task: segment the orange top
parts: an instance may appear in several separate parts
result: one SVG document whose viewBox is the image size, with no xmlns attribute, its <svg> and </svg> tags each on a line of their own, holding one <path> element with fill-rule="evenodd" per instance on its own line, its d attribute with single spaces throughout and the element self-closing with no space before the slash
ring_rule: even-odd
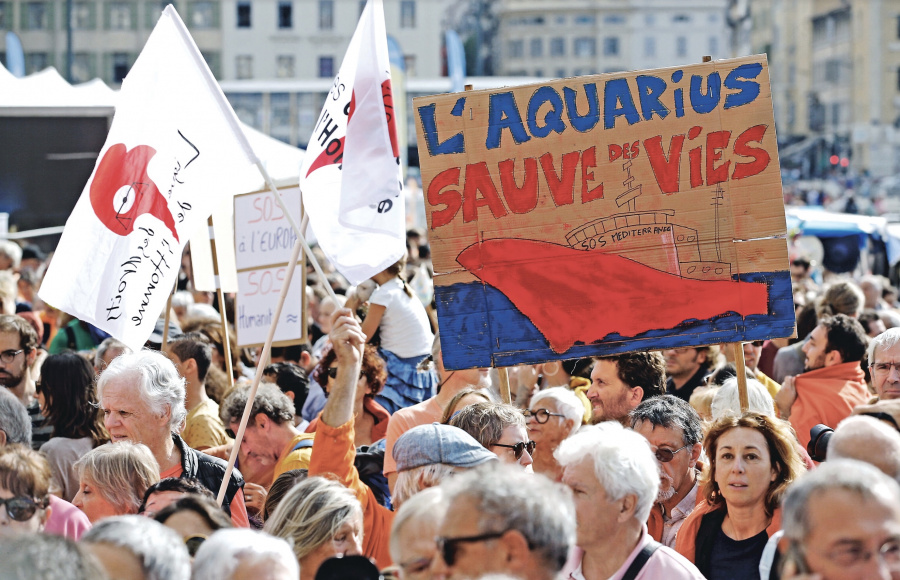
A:
<svg viewBox="0 0 900 580">
<path fill-rule="evenodd" d="M 801 446 L 805 449 L 810 441 L 810 429 L 818 424 L 825 424 L 833 428 L 841 421 L 850 415 L 854 407 L 867 402 L 869 395 L 860 361 L 856 361 L 820 368 L 798 375 L 795 380 L 797 398 L 792 407 L 789 421 L 794 429 Z"/>
<path fill-rule="evenodd" d="M 364 523 L 363 553 L 366 557 L 374 558 L 379 569 L 390 567 L 392 563 L 389 551 L 390 532 L 394 513 L 379 504 L 370 488 L 360 480 L 358 472 L 354 464 L 356 450 L 354 443 L 354 422 L 352 419 L 340 427 L 331 427 L 321 420 L 316 430 L 309 470 L 309 477 L 330 474 L 346 487 L 354 492 L 362 507 Z"/>
</svg>

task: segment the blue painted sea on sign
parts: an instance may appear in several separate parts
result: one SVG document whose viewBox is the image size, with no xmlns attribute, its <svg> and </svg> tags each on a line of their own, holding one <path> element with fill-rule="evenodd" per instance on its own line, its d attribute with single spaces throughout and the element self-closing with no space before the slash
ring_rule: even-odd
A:
<svg viewBox="0 0 900 580">
<path fill-rule="evenodd" d="M 612 354 L 638 350 L 652 350 L 684 346 L 758 340 L 792 335 L 795 323 L 790 273 L 786 271 L 751 273 L 734 276 L 735 280 L 767 284 L 769 315 L 751 315 L 743 317 L 732 312 L 704 320 L 687 320 L 673 328 L 653 330 L 629 338 L 612 333 L 599 343 L 577 344 L 562 354 L 554 353 L 545 338 L 532 322 L 515 307 L 505 295 L 492 286 L 478 282 L 435 287 L 444 364 L 448 370 L 492 366 L 498 367 Z M 548 292 L 547 307 L 554 315 L 581 318 L 588 324 L 604 312 L 579 312 L 579 304 L 556 304 L 552 294 Z"/>
</svg>

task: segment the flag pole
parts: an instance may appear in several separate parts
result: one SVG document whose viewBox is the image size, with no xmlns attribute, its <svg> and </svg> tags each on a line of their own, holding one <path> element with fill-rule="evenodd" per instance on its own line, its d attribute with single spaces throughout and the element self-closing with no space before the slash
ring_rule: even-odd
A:
<svg viewBox="0 0 900 580">
<path fill-rule="evenodd" d="M 226 394 L 234 387 L 234 373 L 229 335 L 226 309 L 223 292 L 220 281 L 217 257 L 215 234 L 212 214 L 207 219 L 215 287 L 219 306 L 222 330 L 224 354 L 226 369 L 228 376 L 228 387 Z"/>
<path fill-rule="evenodd" d="M 306 256 L 308 256 L 326 291 L 333 300 L 336 300 L 336 295 L 331 285 L 327 282 L 327 278 L 305 239 L 303 231 L 308 220 L 308 214 L 304 216 L 304 228 L 299 227 L 287 207 L 281 195 L 270 176 L 261 162 L 257 160 L 256 165 L 258 169 L 264 178 L 270 190 L 274 195 L 276 200 L 289 222 L 294 231 L 297 235 Z M 289 283 L 290 278 L 285 282 Z"/>
<path fill-rule="evenodd" d="M 301 235 L 295 243 L 287 269 L 285 281 L 281 289 L 273 320 L 268 333 L 252 384 L 238 430 L 235 435 L 235 441 L 229 459 L 226 471 L 217 496 L 217 502 L 221 505 L 224 499 L 237 456 L 238 451 L 245 431 L 264 369 L 262 362 L 269 358 L 276 329 L 294 272 L 297 263 L 303 246 Z"/>
</svg>

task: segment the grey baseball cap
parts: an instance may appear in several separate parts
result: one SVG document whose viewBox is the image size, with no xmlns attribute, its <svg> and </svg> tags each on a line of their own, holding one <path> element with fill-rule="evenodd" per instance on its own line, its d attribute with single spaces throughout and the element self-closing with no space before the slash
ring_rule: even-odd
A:
<svg viewBox="0 0 900 580">
<path fill-rule="evenodd" d="M 407 431 L 398 438 L 393 448 L 393 453 L 398 473 L 422 466 L 440 463 L 457 467 L 473 467 L 498 459 L 496 455 L 483 447 L 470 435 L 457 427 L 436 423 L 428 425 L 419 425 Z"/>
</svg>

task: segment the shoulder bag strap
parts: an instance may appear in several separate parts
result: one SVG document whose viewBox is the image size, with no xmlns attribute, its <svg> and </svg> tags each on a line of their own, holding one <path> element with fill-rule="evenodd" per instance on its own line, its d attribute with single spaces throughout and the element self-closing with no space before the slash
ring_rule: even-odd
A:
<svg viewBox="0 0 900 580">
<path fill-rule="evenodd" d="M 651 539 L 648 543 L 646 543 L 626 571 L 621 580 L 635 580 L 638 575 L 652 555 L 663 545 Z"/>
</svg>

